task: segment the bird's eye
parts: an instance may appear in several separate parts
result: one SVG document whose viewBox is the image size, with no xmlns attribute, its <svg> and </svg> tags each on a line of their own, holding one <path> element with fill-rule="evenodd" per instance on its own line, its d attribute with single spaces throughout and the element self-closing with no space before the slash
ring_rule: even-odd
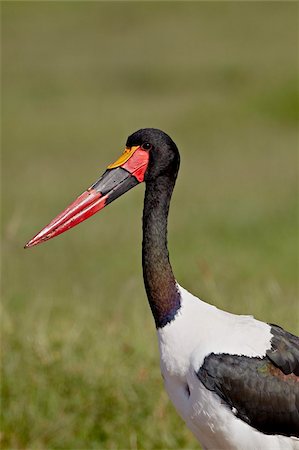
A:
<svg viewBox="0 0 299 450">
<path fill-rule="evenodd" d="M 146 150 L 150 150 L 152 148 L 152 144 L 145 142 L 147 143 L 143 143 L 141 147 L 142 149 Z"/>
</svg>

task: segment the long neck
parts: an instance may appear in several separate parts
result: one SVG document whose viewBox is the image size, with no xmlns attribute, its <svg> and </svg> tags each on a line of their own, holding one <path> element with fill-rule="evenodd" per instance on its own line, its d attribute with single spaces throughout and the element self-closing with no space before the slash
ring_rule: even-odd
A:
<svg viewBox="0 0 299 450">
<path fill-rule="evenodd" d="M 167 221 L 170 201 L 175 181 L 167 176 L 162 176 L 153 181 L 147 182 L 145 195 L 143 215 L 143 232 L 142 257 L 144 281 L 148 299 L 155 321 L 157 327 L 163 327 L 173 319 L 177 311 L 180 307 L 180 296 L 169 260 L 169 255 L 167 245 Z"/>
</svg>

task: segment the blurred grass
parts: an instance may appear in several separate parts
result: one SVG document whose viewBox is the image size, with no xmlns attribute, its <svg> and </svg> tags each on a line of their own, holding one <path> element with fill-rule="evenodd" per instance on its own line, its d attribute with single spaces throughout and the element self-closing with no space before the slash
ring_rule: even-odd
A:
<svg viewBox="0 0 299 450">
<path fill-rule="evenodd" d="M 168 401 L 160 376 L 155 331 L 143 288 L 141 266 L 141 215 L 143 188 L 138 188 L 84 224 L 61 237 L 30 251 L 22 251 L 24 243 L 102 173 L 103 169 L 119 155 L 128 134 L 141 127 L 158 127 L 169 133 L 179 145 L 182 159 L 181 171 L 173 199 L 169 227 L 170 254 L 178 281 L 187 289 L 221 308 L 237 313 L 253 314 L 259 319 L 280 324 L 298 334 L 298 88 L 297 84 L 298 38 L 298 3 L 166 3 L 2 2 L 3 209 L 2 214 L 3 248 L 2 357 L 2 448 L 55 449 L 199 448 L 197 444 Z"/>
</svg>

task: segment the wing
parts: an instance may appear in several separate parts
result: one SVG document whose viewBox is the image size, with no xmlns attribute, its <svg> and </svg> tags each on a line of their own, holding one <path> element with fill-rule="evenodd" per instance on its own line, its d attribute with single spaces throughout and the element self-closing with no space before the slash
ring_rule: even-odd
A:
<svg viewBox="0 0 299 450">
<path fill-rule="evenodd" d="M 270 324 L 271 328 L 271 333 L 273 336 L 271 340 L 271 348 L 266 353 L 267 356 L 276 367 L 280 368 L 283 373 L 287 375 L 292 373 L 299 376 L 299 338 L 276 325 Z"/>
<path fill-rule="evenodd" d="M 236 416 L 258 430 L 266 434 L 276 434 L 299 437 L 299 378 L 298 374 L 299 364 L 299 339 L 277 326 L 272 326 L 271 331 L 273 335 L 271 342 L 271 348 L 263 358 L 226 354 L 216 354 L 212 353 L 206 357 L 202 366 L 196 374 L 207 389 L 215 392 L 232 411 Z"/>
</svg>

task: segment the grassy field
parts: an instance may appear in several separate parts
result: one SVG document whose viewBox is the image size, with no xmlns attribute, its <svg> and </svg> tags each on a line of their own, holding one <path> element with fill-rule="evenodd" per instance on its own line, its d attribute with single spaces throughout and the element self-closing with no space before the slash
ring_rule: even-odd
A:
<svg viewBox="0 0 299 450">
<path fill-rule="evenodd" d="M 298 332 L 298 137 L 297 133 L 298 107 L 297 87 L 298 3 L 240 3 L 14 2 L 2 2 L 3 174 L 2 230 L 3 234 L 2 369 L 2 449 L 195 449 L 200 447 L 177 415 L 164 392 L 159 370 L 158 352 L 154 326 L 143 288 L 141 265 L 141 213 L 144 188 L 140 186 L 90 220 L 64 235 L 30 251 L 23 251 L 23 244 L 97 178 L 122 151 L 127 135 L 141 127 L 158 127 L 169 133 L 180 147 L 182 164 L 172 204 L 169 225 L 169 247 L 176 278 L 188 290 L 221 308 L 237 313 L 253 314 L 259 319 L 280 324 L 293 332 Z"/>
</svg>

